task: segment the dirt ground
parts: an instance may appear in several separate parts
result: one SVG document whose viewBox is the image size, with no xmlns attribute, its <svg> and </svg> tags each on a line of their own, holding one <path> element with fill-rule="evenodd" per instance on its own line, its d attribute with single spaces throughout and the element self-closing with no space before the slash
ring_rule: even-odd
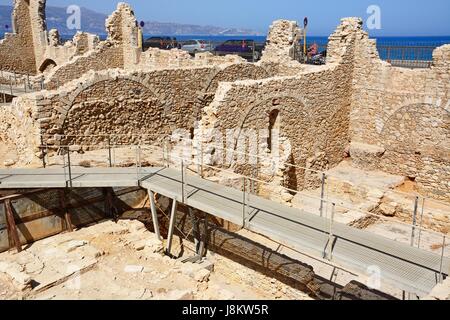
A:
<svg viewBox="0 0 450 320">
<path fill-rule="evenodd" d="M 146 300 L 235 300 L 285 299 L 282 293 L 269 292 L 258 289 L 258 286 L 250 286 L 220 271 L 230 268 L 217 265 L 226 263 L 224 258 L 203 261 L 201 264 L 183 263 L 181 259 L 175 260 L 163 255 L 163 244 L 138 221 L 121 221 L 117 224 L 106 222 L 71 233 L 62 234 L 37 242 L 18 255 L 13 252 L 0 254 L 0 299 L 55 300 L 115 299 Z M 297 299 L 311 299 L 305 294 L 298 294 Z M 184 258 L 194 255 L 186 249 Z M 245 274 L 250 274 L 255 271 L 246 269 Z M 179 250 L 176 244 L 180 242 L 175 241 L 174 250 Z"/>
</svg>

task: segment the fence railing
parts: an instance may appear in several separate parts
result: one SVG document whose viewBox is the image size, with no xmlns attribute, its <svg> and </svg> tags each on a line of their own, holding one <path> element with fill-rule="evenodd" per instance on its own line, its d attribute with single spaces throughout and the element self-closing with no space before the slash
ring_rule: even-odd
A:
<svg viewBox="0 0 450 320">
<path fill-rule="evenodd" d="M 27 74 L 22 74 L 14 72 L 8 72 L 0 71 L 0 94 L 2 95 L 3 101 L 6 101 L 6 95 L 12 96 L 16 96 L 32 92 L 40 91 L 45 89 L 45 85 L 44 83 L 45 79 L 43 75 L 41 76 L 34 76 Z"/>
<path fill-rule="evenodd" d="M 274 187 L 300 199 L 311 203 L 304 211 L 312 210 L 318 215 L 329 220 L 331 228 L 334 222 L 345 220 L 346 213 L 350 212 L 359 216 L 356 220 L 364 224 L 364 220 L 373 220 L 377 223 L 387 223 L 394 224 L 409 232 L 410 236 L 403 240 L 412 246 L 434 252 L 440 251 L 443 258 L 448 255 L 446 234 L 426 228 L 426 224 L 433 224 L 433 218 L 434 204 L 439 204 L 440 211 L 450 212 L 450 205 L 416 194 L 404 193 L 393 190 L 389 191 L 403 196 L 406 201 L 410 201 L 410 207 L 409 213 L 404 213 L 404 219 L 402 220 L 359 208 L 343 199 L 338 198 L 330 192 L 330 185 L 334 178 L 342 184 L 345 180 L 322 171 L 306 168 L 288 163 L 279 163 L 279 165 L 290 167 L 315 175 L 319 181 L 319 188 L 320 194 L 312 194 L 266 181 L 258 175 L 250 176 L 238 173 L 234 169 L 215 165 L 208 160 L 209 155 L 206 151 L 211 149 L 209 145 L 201 140 L 194 140 L 176 137 L 180 145 L 173 144 L 173 137 L 162 135 L 133 135 L 135 144 L 117 143 L 129 135 L 101 135 L 83 136 L 71 135 L 60 137 L 62 142 L 70 138 L 88 138 L 95 139 L 95 143 L 89 144 L 71 145 L 63 144 L 56 146 L 46 144 L 44 138 L 41 146 L 42 154 L 42 163 L 44 167 L 63 167 L 65 180 L 68 187 L 72 186 L 74 168 L 85 167 L 135 167 L 136 179 L 139 180 L 145 167 L 160 166 L 177 168 L 183 171 L 183 185 L 189 179 L 186 172 L 198 175 L 205 179 L 217 178 L 210 172 L 229 175 L 230 179 L 237 179 L 243 192 L 243 225 L 247 222 L 248 204 L 250 195 L 258 195 L 273 201 L 280 195 L 271 191 Z M 222 148 L 231 152 L 233 157 L 240 155 L 257 158 L 259 164 L 274 162 L 269 158 L 250 154 L 232 149 Z M 77 153 L 81 149 L 93 149 L 91 153 Z M 157 142 L 153 144 L 148 142 L 152 137 Z M 351 224 L 352 227 L 363 229 L 356 224 Z M 220 150 L 219 146 L 213 145 L 213 149 Z M 367 190 L 371 190 L 371 185 L 366 185 Z M 389 238 L 385 233 L 380 235 Z M 365 187 L 359 184 L 357 188 Z"/>
</svg>

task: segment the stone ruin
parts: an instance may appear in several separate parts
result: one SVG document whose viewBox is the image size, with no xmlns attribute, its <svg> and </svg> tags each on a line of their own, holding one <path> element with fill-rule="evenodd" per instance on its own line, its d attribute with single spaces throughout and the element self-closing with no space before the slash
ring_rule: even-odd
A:
<svg viewBox="0 0 450 320">
<path fill-rule="evenodd" d="M 194 139 L 208 140 L 208 129 L 223 132 L 230 128 L 249 129 L 268 129 L 275 113 L 282 135 L 291 142 L 292 150 L 283 159 L 308 170 L 294 170 L 284 167 L 263 171 L 262 177 L 276 184 L 300 190 L 318 187 L 320 180 L 315 171 L 328 170 L 349 159 L 356 168 L 367 170 L 380 170 L 386 173 L 403 176 L 415 182 L 420 193 L 450 203 L 450 101 L 450 45 L 435 49 L 432 68 L 416 70 L 394 67 L 380 59 L 374 42 L 362 28 L 362 20 L 358 18 L 345 18 L 329 38 L 327 64 L 320 66 L 303 65 L 294 59 L 295 44 L 303 34 L 295 21 L 276 20 L 271 27 L 261 61 L 252 64 L 237 56 L 218 57 L 206 52 L 193 57 L 180 50 L 163 51 L 158 49 L 143 50 L 139 48 L 137 23 L 132 9 L 128 4 L 119 3 L 116 10 L 106 21 L 107 39 L 101 42 L 97 36 L 79 32 L 72 41 L 61 44 L 56 30 L 47 31 L 45 24 L 45 0 L 16 0 L 14 12 L 14 32 L 0 42 L 0 69 L 7 72 L 29 73 L 45 79 L 46 90 L 20 96 L 0 109 L 0 140 L 17 155 L 9 164 L 28 165 L 39 161 L 42 136 L 46 145 L 59 146 L 62 136 L 112 134 L 133 135 L 170 134 L 178 128 L 196 133 Z M 98 143 L 94 138 L 76 137 L 62 142 L 79 146 Z M 251 175 L 254 170 L 232 163 L 235 172 Z M 266 137 L 259 137 L 266 156 L 271 156 Z M 210 149 L 209 164 L 216 164 L 217 158 Z M 448 224 L 449 216 L 442 216 L 441 224 Z"/>
</svg>

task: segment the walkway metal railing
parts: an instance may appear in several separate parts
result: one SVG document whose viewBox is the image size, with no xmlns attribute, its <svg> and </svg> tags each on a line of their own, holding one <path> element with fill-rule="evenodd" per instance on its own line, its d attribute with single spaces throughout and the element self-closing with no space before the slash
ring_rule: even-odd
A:
<svg viewBox="0 0 450 320">
<path fill-rule="evenodd" d="M 6 96 L 17 96 L 32 92 L 40 91 L 45 89 L 44 76 L 32 76 L 28 74 L 22 74 L 14 72 L 6 72 L 0 70 L 0 94 L 2 95 L 3 101 L 6 101 Z"/>
<path fill-rule="evenodd" d="M 133 166 L 136 170 L 136 179 L 139 180 L 145 167 L 156 165 L 162 165 L 180 170 L 183 178 L 183 199 L 188 198 L 184 192 L 189 184 L 189 173 L 193 173 L 207 179 L 216 176 L 210 173 L 215 172 L 225 174 L 240 180 L 240 189 L 243 193 L 243 211 L 242 226 L 246 226 L 250 215 L 248 203 L 251 195 L 257 195 L 273 200 L 275 194 L 264 195 L 257 191 L 264 186 L 269 190 L 274 187 L 271 183 L 258 178 L 239 174 L 235 171 L 208 164 L 205 160 L 207 146 L 200 140 L 195 142 L 190 139 L 178 138 L 178 140 L 187 143 L 188 149 L 181 147 L 177 152 L 176 147 L 172 147 L 167 135 L 89 135 L 83 136 L 60 136 L 62 142 L 68 138 L 97 139 L 95 143 L 78 145 L 74 150 L 74 145 L 67 145 L 53 146 L 46 144 L 42 145 L 44 166 L 56 166 L 62 165 L 65 169 L 65 180 L 69 188 L 72 184 L 72 172 L 74 167 L 80 166 L 91 166 L 91 163 L 86 163 L 77 155 L 78 166 L 74 160 L 75 155 L 70 156 L 79 148 L 97 150 L 89 155 L 89 159 L 102 158 L 101 166 L 107 167 L 124 166 L 129 167 Z M 405 196 L 413 197 L 411 223 L 407 223 L 394 218 L 387 217 L 355 207 L 345 201 L 337 200 L 330 200 L 330 196 L 327 183 L 332 177 L 325 172 L 302 167 L 283 162 L 283 165 L 314 173 L 321 178 L 321 196 L 316 196 L 281 186 L 275 186 L 285 192 L 315 201 L 317 205 L 317 213 L 329 221 L 329 236 L 333 236 L 333 225 L 338 217 L 339 210 L 354 212 L 366 218 L 393 223 L 404 227 L 412 233 L 408 240 L 412 246 L 435 252 L 440 250 L 441 257 L 448 256 L 447 239 L 447 234 L 430 230 L 424 227 L 424 216 L 425 204 L 434 200 L 418 195 L 414 196 L 407 193 L 397 192 Z M 138 142 L 132 145 L 115 143 L 114 139 L 124 139 L 134 137 Z M 235 155 L 240 153 L 247 156 L 259 158 L 263 157 L 224 148 L 224 150 L 230 150 Z M 424 246 L 424 239 L 435 244 L 434 248 Z M 59 151 L 59 156 L 49 157 L 49 151 Z M 158 142 L 153 145 L 147 141 L 151 138 Z M 448 205 L 442 202 L 437 202 L 448 209 Z M 147 142 L 141 144 L 138 140 Z M 122 156 L 122 163 L 118 161 Z M 264 159 L 269 162 L 274 160 Z M 60 156 L 61 160 L 57 161 Z"/>
</svg>

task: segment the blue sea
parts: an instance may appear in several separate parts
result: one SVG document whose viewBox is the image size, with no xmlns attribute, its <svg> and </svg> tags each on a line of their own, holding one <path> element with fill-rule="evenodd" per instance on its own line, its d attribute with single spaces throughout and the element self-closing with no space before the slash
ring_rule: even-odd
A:
<svg viewBox="0 0 450 320">
<path fill-rule="evenodd" d="M 435 48 L 445 44 L 450 44 L 450 36 L 420 37 L 410 36 L 412 37 L 375 37 L 380 55 L 383 60 L 391 59 L 408 60 L 423 60 L 428 61 L 432 60 L 432 53 Z M 246 39 L 253 40 L 260 43 L 264 43 L 267 40 L 265 36 L 218 36 L 180 35 L 166 35 L 175 38 L 180 42 L 192 39 L 203 39 L 215 45 L 222 43 L 227 40 L 233 39 L 242 40 Z M 318 44 L 320 50 L 325 50 L 328 41 L 328 37 L 322 36 L 311 36 L 307 38 L 307 43 L 310 44 L 314 43 Z M 71 39 L 73 35 L 61 36 L 65 40 Z M 105 39 L 107 35 L 100 35 L 100 39 Z M 145 35 L 145 40 L 153 35 Z M 3 34 L 1 34 L 1 38 L 3 38 Z"/>
<path fill-rule="evenodd" d="M 445 44 L 450 44 L 450 36 L 438 36 L 434 37 L 374 37 L 377 41 L 377 45 L 381 59 L 385 60 L 389 59 L 394 60 L 418 60 L 431 61 L 434 49 Z M 174 35 L 177 40 L 181 42 L 191 39 L 203 39 L 211 42 L 215 44 L 221 43 L 230 39 L 235 39 L 239 40 L 250 39 L 263 44 L 266 40 L 266 36 L 198 36 L 182 35 L 184 36 Z M 319 46 L 319 50 L 325 50 L 328 42 L 328 37 L 322 36 L 312 36 L 307 38 L 307 43 L 310 44 L 315 43 Z M 152 35 L 145 35 L 146 39 Z"/>
</svg>

